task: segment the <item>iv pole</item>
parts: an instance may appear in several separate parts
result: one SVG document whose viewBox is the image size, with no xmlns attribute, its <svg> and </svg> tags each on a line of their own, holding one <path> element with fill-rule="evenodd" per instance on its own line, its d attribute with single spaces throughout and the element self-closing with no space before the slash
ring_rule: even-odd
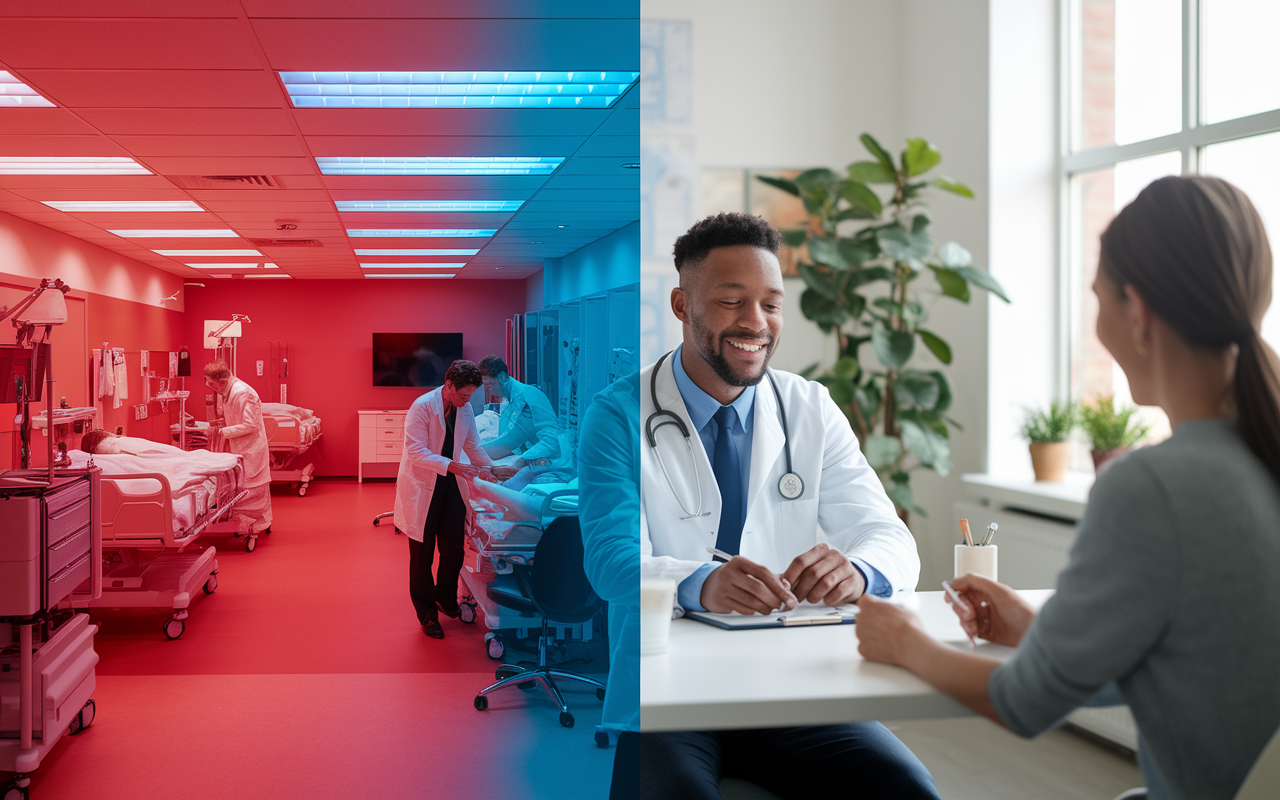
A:
<svg viewBox="0 0 1280 800">
<path fill-rule="evenodd" d="M 32 293 L 11 309 L 0 307 L 0 321 L 14 315 L 12 324 L 17 331 L 17 344 L 23 348 L 29 341 L 33 348 L 33 364 L 38 364 L 40 343 L 44 345 L 46 378 L 46 436 L 48 443 L 48 454 L 47 479 L 50 486 L 54 483 L 53 388 L 55 381 L 52 376 L 52 363 L 51 332 L 53 325 L 65 323 L 67 319 L 64 295 L 71 290 L 61 279 L 44 278 Z M 31 313 L 19 314 L 28 310 L 42 294 L 51 289 L 62 294 L 55 296 L 50 296 Z M 33 342 L 35 329 L 42 325 L 44 329 L 41 343 Z M 24 408 L 24 425 L 29 411 Z M 38 375 L 38 370 L 33 367 L 32 372 Z"/>
</svg>

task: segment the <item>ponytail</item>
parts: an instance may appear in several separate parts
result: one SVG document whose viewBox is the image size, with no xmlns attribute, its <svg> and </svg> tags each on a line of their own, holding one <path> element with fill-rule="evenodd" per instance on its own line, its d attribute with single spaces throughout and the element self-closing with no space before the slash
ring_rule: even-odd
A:
<svg viewBox="0 0 1280 800">
<path fill-rule="evenodd" d="M 1240 344 L 1233 385 L 1234 396 L 1240 434 L 1250 448 L 1276 478 L 1280 480 L 1280 361 L 1273 350 L 1255 331 Z"/>
</svg>

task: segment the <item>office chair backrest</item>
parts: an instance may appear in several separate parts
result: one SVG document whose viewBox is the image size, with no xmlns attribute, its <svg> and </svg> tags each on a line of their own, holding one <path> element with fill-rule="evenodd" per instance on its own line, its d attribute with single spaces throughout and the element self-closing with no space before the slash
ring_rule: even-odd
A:
<svg viewBox="0 0 1280 800">
<path fill-rule="evenodd" d="M 594 615 L 601 602 L 585 576 L 583 543 L 577 516 L 564 516 L 556 519 L 547 525 L 536 547 L 531 577 L 531 598 L 552 621 L 572 623 L 586 621 Z"/>
<path fill-rule="evenodd" d="M 1264 748 L 1235 796 L 1235 800 L 1266 800 L 1280 796 L 1280 731 L 1276 732 Z"/>
</svg>

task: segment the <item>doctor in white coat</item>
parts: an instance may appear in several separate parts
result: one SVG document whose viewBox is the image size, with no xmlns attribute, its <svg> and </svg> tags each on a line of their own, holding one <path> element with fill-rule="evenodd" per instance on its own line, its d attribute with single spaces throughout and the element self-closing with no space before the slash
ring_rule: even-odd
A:
<svg viewBox="0 0 1280 800">
<path fill-rule="evenodd" d="M 763 219 L 743 214 L 721 214 L 699 222 L 675 242 L 675 261 L 681 285 L 671 293 L 672 312 L 683 322 L 683 345 L 641 373 L 641 567 L 645 577 L 668 577 L 677 581 L 677 609 L 763 613 L 804 600 L 831 605 L 850 603 L 866 592 L 883 597 L 914 589 L 920 568 L 915 543 L 864 457 L 846 419 L 822 385 L 766 367 L 781 332 L 784 288 L 777 256 L 780 234 Z M 852 797 L 937 798 L 932 778 L 913 753 L 878 722 L 746 731 L 641 733 L 642 796 L 656 798 L 719 798 L 719 778 L 729 776 L 751 781 L 785 797 L 818 797 L 834 790 Z M 714 562 L 709 547 L 731 554 L 727 563 Z"/>
<path fill-rule="evenodd" d="M 547 459 L 555 459 L 560 456 L 559 435 L 556 413 L 546 395 L 537 387 L 520 382 L 510 376 L 506 363 L 496 355 L 487 355 L 478 364 L 486 390 L 494 397 L 507 400 L 500 417 L 498 437 L 486 444 L 485 449 L 491 458 L 501 459 L 514 455 L 509 464 L 493 469 L 496 475 L 504 481 L 532 462 Z"/>
<path fill-rule="evenodd" d="M 226 363 L 220 360 L 207 364 L 203 371 L 206 386 L 222 397 L 223 423 L 214 429 L 231 451 L 242 456 L 244 474 L 242 486 L 249 492 L 233 509 L 238 521 L 238 534 L 255 537 L 262 532 L 269 533 L 272 522 L 272 511 L 270 491 L 269 445 L 259 395 L 251 386 L 234 376 Z"/>
<path fill-rule="evenodd" d="M 489 459 L 478 443 L 473 412 L 468 401 L 481 384 L 479 370 L 473 362 L 458 359 L 447 369 L 443 386 L 416 399 L 406 416 L 403 454 L 398 473 L 393 517 L 395 526 L 408 536 L 410 555 L 410 595 L 424 633 L 434 638 L 443 638 L 438 613 L 458 618 L 457 582 L 462 564 L 466 505 L 459 480 L 478 477 L 492 479 Z M 432 568 L 438 548 L 439 563 L 433 580 Z"/>
</svg>

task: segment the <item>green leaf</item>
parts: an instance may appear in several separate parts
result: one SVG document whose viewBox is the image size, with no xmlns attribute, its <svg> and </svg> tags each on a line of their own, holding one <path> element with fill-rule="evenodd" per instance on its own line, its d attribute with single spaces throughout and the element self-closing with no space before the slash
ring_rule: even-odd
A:
<svg viewBox="0 0 1280 800">
<path fill-rule="evenodd" d="M 859 368 L 857 360 L 843 355 L 833 366 L 831 372 L 836 376 L 842 379 L 848 380 L 852 380 L 857 373 Z"/>
<path fill-rule="evenodd" d="M 967 303 L 970 298 L 968 282 L 955 270 L 932 265 L 928 265 L 935 275 L 944 295 L 952 297 Z"/>
<path fill-rule="evenodd" d="M 827 187 L 823 186 L 803 188 L 800 195 L 807 213 L 817 216 L 825 216 L 833 205 L 831 193 Z"/>
<path fill-rule="evenodd" d="M 913 507 L 913 494 L 910 486 L 902 483 L 896 483 L 886 488 L 886 493 L 898 508 L 909 509 Z"/>
<path fill-rule="evenodd" d="M 793 248 L 801 246 L 806 242 L 809 232 L 807 228 L 799 228 L 785 230 L 781 232 L 785 244 Z"/>
<path fill-rule="evenodd" d="M 832 329 L 838 327 L 847 321 L 847 312 L 834 300 L 810 288 L 806 288 L 802 294 L 800 304 L 802 313 L 809 319 L 817 324 L 828 332 Z"/>
<path fill-rule="evenodd" d="M 845 183 L 840 195 L 854 207 L 864 209 L 878 216 L 883 210 L 883 205 L 879 197 L 869 188 L 864 183 L 850 180 Z"/>
<path fill-rule="evenodd" d="M 936 335 L 920 328 L 917 332 L 929 350 L 944 364 L 950 364 L 952 360 L 952 352 L 950 347 L 946 342 Z"/>
<path fill-rule="evenodd" d="M 832 300 L 839 300 L 839 293 L 833 272 L 829 269 L 820 267 L 801 261 L 798 266 L 799 272 L 807 287 Z"/>
<path fill-rule="evenodd" d="M 896 173 L 892 168 L 880 162 L 870 161 L 862 161 L 851 164 L 847 169 L 847 176 L 850 181 L 862 184 L 873 183 L 896 183 Z"/>
<path fill-rule="evenodd" d="M 825 375 L 818 378 L 818 382 L 826 386 L 833 401 L 838 406 L 846 406 L 853 402 L 855 389 L 851 382 L 832 375 Z"/>
<path fill-rule="evenodd" d="M 800 190 L 796 183 L 792 180 L 761 175 L 756 175 L 756 179 L 768 185 L 772 186 L 797 197 L 800 195 Z"/>
<path fill-rule="evenodd" d="M 922 323 L 927 321 L 928 317 L 927 313 L 919 302 L 911 301 L 902 306 L 901 314 L 906 325 L 913 331 Z"/>
<path fill-rule="evenodd" d="M 894 276 L 893 272 L 887 268 L 883 267 L 870 267 L 862 269 L 850 271 L 845 284 L 847 288 L 856 288 L 872 282 L 882 280 L 889 281 L 893 280 Z"/>
<path fill-rule="evenodd" d="M 874 434 L 867 437 L 862 444 L 862 451 L 872 468 L 879 471 L 894 467 L 902 456 L 902 445 L 898 438 Z"/>
<path fill-rule="evenodd" d="M 834 220 L 838 222 L 849 220 L 869 220 L 876 219 L 877 215 L 861 208 L 850 207 L 840 211 L 835 215 Z"/>
<path fill-rule="evenodd" d="M 950 179 L 943 176 L 939 176 L 934 180 L 934 185 L 940 188 L 958 195 L 971 199 L 975 196 L 972 190 L 964 184 Z"/>
<path fill-rule="evenodd" d="M 871 341 L 871 336 L 848 336 L 846 339 L 846 345 L 843 355 L 847 356 L 859 361 L 859 350 L 862 345 Z M 865 307 L 865 299 L 863 299 L 863 307 Z M 860 313 L 853 316 L 860 316 Z"/>
<path fill-rule="evenodd" d="M 938 257 L 946 267 L 954 269 L 962 267 L 971 266 L 973 262 L 971 253 L 956 242 L 947 242 L 938 249 Z"/>
<path fill-rule="evenodd" d="M 846 264 L 850 267 L 859 267 L 865 262 L 874 258 L 877 254 L 867 242 L 854 238 L 839 238 L 837 244 L 840 254 Z"/>
<path fill-rule="evenodd" d="M 815 188 L 831 189 L 835 183 L 839 182 L 839 178 L 832 170 L 825 168 L 815 168 L 803 172 L 795 178 L 794 182 L 801 190 Z"/>
<path fill-rule="evenodd" d="M 847 265 L 840 252 L 837 242 L 829 238 L 821 237 L 813 237 L 808 240 L 809 255 L 816 262 L 827 266 L 844 269 Z"/>
<path fill-rule="evenodd" d="M 874 419 L 879 412 L 881 405 L 881 395 L 875 388 L 863 385 L 855 387 L 854 393 L 855 399 L 864 418 L 869 421 Z"/>
<path fill-rule="evenodd" d="M 995 294 L 1007 303 L 1011 302 L 999 282 L 987 273 L 974 267 L 961 267 L 956 270 L 963 278 L 972 283 Z"/>
<path fill-rule="evenodd" d="M 933 371 L 927 374 L 932 375 L 935 379 L 939 388 L 939 397 L 937 402 L 932 410 L 940 414 L 949 408 L 952 401 L 952 393 L 949 382 L 945 374 L 939 371 Z"/>
<path fill-rule="evenodd" d="M 923 138 L 908 138 L 907 147 L 903 152 L 902 162 L 908 176 L 913 176 L 921 174 L 931 169 L 941 161 L 941 154 L 933 145 Z"/>
<path fill-rule="evenodd" d="M 908 419 L 899 419 L 899 426 L 904 446 L 919 459 L 922 464 L 933 469 L 941 476 L 948 475 L 952 468 L 950 457 L 950 441 L 931 426 Z"/>
<path fill-rule="evenodd" d="M 900 375 L 894 385 L 894 395 L 895 401 L 899 407 L 914 408 L 922 410 L 932 410 L 939 400 L 940 390 L 934 377 L 930 373 L 916 372 L 908 372 Z"/>
<path fill-rule="evenodd" d="M 881 364 L 887 368 L 894 371 L 902 369 L 912 356 L 914 349 L 915 337 L 910 333 L 892 330 L 880 323 L 874 327 L 872 334 L 872 340 L 876 355 Z"/>
<path fill-rule="evenodd" d="M 895 261 L 908 263 L 919 262 L 928 257 L 932 249 L 933 243 L 932 233 L 928 230 L 927 223 L 909 233 L 900 225 L 896 224 L 879 229 L 876 235 L 881 251 Z"/>
<path fill-rule="evenodd" d="M 876 139 L 869 134 L 864 133 L 860 136 L 860 140 L 870 153 L 891 172 L 896 172 L 892 156 L 879 143 Z"/>
</svg>

